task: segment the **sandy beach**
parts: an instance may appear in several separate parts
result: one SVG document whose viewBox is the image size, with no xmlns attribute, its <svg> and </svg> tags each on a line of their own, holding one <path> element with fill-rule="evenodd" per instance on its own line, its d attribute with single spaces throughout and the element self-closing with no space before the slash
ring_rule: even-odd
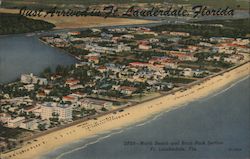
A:
<svg viewBox="0 0 250 159">
<path fill-rule="evenodd" d="M 91 136 L 115 129 L 130 125 L 137 122 L 145 120 L 155 114 L 172 109 L 176 108 L 179 106 L 206 96 L 215 92 L 245 77 L 250 75 L 250 61 L 242 65 L 223 73 L 207 79 L 201 83 L 190 86 L 190 88 L 180 91 L 145 102 L 125 109 L 121 112 L 112 113 L 98 117 L 95 121 L 94 119 L 83 122 L 79 124 L 62 129 L 37 138 L 30 141 L 25 142 L 22 148 L 0 155 L 4 159 L 33 159 L 56 149 L 59 147 L 69 143 L 91 137 Z"/>
</svg>

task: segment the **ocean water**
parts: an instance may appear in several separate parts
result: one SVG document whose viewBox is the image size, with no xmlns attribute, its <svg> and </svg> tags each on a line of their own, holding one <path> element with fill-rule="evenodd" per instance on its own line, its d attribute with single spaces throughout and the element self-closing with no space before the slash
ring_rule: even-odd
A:
<svg viewBox="0 0 250 159">
<path fill-rule="evenodd" d="M 224 89 L 205 98 L 189 103 L 184 106 L 177 109 L 159 114 L 146 121 L 132 125 L 123 129 L 105 133 L 92 138 L 79 141 L 62 147 L 57 150 L 44 155 L 41 159 L 130 159 L 250 159 L 250 78 L 248 77 L 233 84 Z M 156 142 L 165 144 L 162 145 L 156 145 Z"/>
<path fill-rule="evenodd" d="M 24 35 L 18 35 L 4 36 L 0 37 L 0 83 L 5 83 L 13 81 L 20 77 L 21 73 L 31 73 L 38 74 L 46 68 L 49 67 L 54 68 L 58 65 L 68 65 L 73 64 L 77 61 L 72 57 L 57 49 L 51 47 L 47 45 L 40 42 L 36 36 L 29 37 Z"/>
</svg>

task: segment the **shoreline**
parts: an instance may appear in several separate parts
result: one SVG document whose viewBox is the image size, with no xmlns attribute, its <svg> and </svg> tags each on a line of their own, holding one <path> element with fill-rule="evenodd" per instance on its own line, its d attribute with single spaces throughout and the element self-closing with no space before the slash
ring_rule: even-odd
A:
<svg viewBox="0 0 250 159">
<path fill-rule="evenodd" d="M 192 83 L 186 87 L 173 91 L 171 91 L 165 95 L 145 101 L 141 103 L 117 109 L 113 111 L 107 113 L 94 116 L 89 119 L 81 120 L 57 129 L 49 131 L 44 134 L 38 134 L 34 137 L 27 141 L 25 141 L 23 146 L 18 149 L 8 152 L 2 154 L 1 157 L 4 159 L 21 159 L 38 158 L 43 155 L 48 153 L 48 151 L 52 151 L 66 144 L 82 139 L 88 138 L 94 135 L 109 131 L 136 123 L 145 120 L 149 117 L 153 115 L 157 114 L 166 110 L 175 108 L 185 103 L 199 99 L 209 95 L 217 91 L 231 83 L 250 75 L 250 63 L 249 61 L 216 74 L 204 79 Z"/>
</svg>

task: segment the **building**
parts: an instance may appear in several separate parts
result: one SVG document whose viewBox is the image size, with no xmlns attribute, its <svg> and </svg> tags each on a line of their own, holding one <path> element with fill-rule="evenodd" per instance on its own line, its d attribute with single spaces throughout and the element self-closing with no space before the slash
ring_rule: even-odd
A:
<svg viewBox="0 0 250 159">
<path fill-rule="evenodd" d="M 128 46 L 123 44 L 119 44 L 121 45 L 117 45 L 116 53 L 117 52 L 130 51 L 131 51 L 131 47 Z"/>
<path fill-rule="evenodd" d="M 46 102 L 41 105 L 41 118 L 44 119 L 49 119 L 53 117 L 53 113 L 57 114 L 60 121 L 61 120 L 71 120 L 72 118 L 72 110 L 73 110 L 72 106 L 71 106 L 67 104 L 59 104 L 51 102 Z"/>
<path fill-rule="evenodd" d="M 155 57 L 149 60 L 150 65 L 151 64 L 154 64 L 152 65 L 159 63 L 157 64 L 162 64 L 165 66 L 163 67 L 172 68 L 177 68 L 178 66 L 177 62 L 176 62 L 171 59 L 167 57 Z"/>
<path fill-rule="evenodd" d="M 195 55 L 186 53 L 181 52 L 173 51 L 168 52 L 173 56 L 176 57 L 181 61 L 196 61 L 199 59 L 193 56 Z"/>
<path fill-rule="evenodd" d="M 20 126 L 25 120 L 25 117 L 18 117 L 13 119 L 12 119 L 8 121 L 8 127 L 12 128 L 16 128 Z"/>
<path fill-rule="evenodd" d="M 171 32 L 168 34 L 175 36 L 181 36 L 186 37 L 190 36 L 190 34 L 185 32 Z"/>
<path fill-rule="evenodd" d="M 70 86 L 75 85 L 79 83 L 80 83 L 80 81 L 75 79 L 68 79 L 67 81 L 66 79 L 65 85 L 69 85 Z"/>
<path fill-rule="evenodd" d="M 1 113 L 0 116 L 0 122 L 4 123 L 8 123 L 11 119 L 11 116 L 9 114 L 5 113 Z"/>
<path fill-rule="evenodd" d="M 108 109 L 108 110 L 112 109 L 113 103 L 108 101 L 98 99 L 87 98 L 83 99 L 81 101 L 81 106 L 82 106 L 86 109 L 92 110 L 90 109 L 101 110 L 103 108 Z"/>
<path fill-rule="evenodd" d="M 34 84 L 26 84 L 28 85 L 24 85 L 24 88 L 28 90 L 29 91 L 35 90 L 34 89 Z"/>
<path fill-rule="evenodd" d="M 194 73 L 193 72 L 191 68 L 186 68 L 182 71 L 182 75 L 186 77 L 192 77 Z"/>
<path fill-rule="evenodd" d="M 48 82 L 46 78 L 40 78 L 36 76 L 35 77 L 32 73 L 30 74 L 22 74 L 21 77 L 21 82 L 25 84 L 32 84 L 47 85 L 48 83 Z"/>
<path fill-rule="evenodd" d="M 242 60 L 244 60 L 244 56 L 239 54 L 238 55 L 234 55 L 227 57 L 224 58 L 224 61 L 230 63 L 237 63 L 241 61 Z"/>
<path fill-rule="evenodd" d="M 132 95 L 136 90 L 137 92 L 137 88 L 133 87 L 125 86 L 120 86 L 119 91 L 120 89 L 121 93 L 128 95 Z"/>
<path fill-rule="evenodd" d="M 142 50 L 148 50 L 152 48 L 152 46 L 148 44 L 139 44 L 138 48 Z"/>
<path fill-rule="evenodd" d="M 72 120 L 72 113 L 73 109 L 72 106 L 65 104 L 59 104 L 56 108 L 55 106 L 54 113 L 55 113 L 59 115 L 59 120 Z"/>
<path fill-rule="evenodd" d="M 77 85 L 73 85 L 69 86 L 70 90 L 73 90 L 80 89 L 84 88 L 84 86 L 80 84 L 75 84 Z"/>
<path fill-rule="evenodd" d="M 25 129 L 30 130 L 34 130 L 38 129 L 38 124 L 36 119 L 31 119 L 27 120 L 21 123 L 19 127 Z"/>
<path fill-rule="evenodd" d="M 63 96 L 62 100 L 65 102 L 70 102 L 74 103 L 77 102 L 78 98 L 77 96 L 69 95 L 65 96 Z"/>
<path fill-rule="evenodd" d="M 132 62 L 128 64 L 130 65 L 128 66 L 135 67 L 148 67 L 152 65 L 148 63 L 138 62 Z"/>
<path fill-rule="evenodd" d="M 25 84 L 29 84 L 32 83 L 33 74 L 22 74 L 21 77 L 21 82 Z"/>
</svg>

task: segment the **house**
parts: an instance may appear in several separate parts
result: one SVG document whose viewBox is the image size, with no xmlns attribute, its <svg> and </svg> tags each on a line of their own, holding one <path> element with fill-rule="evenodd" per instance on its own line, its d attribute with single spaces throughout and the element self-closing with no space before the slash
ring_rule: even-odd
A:
<svg viewBox="0 0 250 159">
<path fill-rule="evenodd" d="M 169 52 L 172 56 L 176 57 L 181 61 L 196 61 L 199 59 L 197 58 L 193 56 L 195 55 L 186 53 L 175 51 L 171 51 Z"/>
<path fill-rule="evenodd" d="M 38 124 L 36 119 L 29 119 L 21 123 L 19 127 L 25 129 L 30 130 L 34 130 L 38 129 Z"/>
<path fill-rule="evenodd" d="M 113 35 L 111 34 L 107 34 L 109 33 L 102 32 L 101 35 L 102 38 L 106 38 L 109 39 L 113 37 Z"/>
<path fill-rule="evenodd" d="M 185 68 L 181 73 L 183 76 L 188 77 L 192 77 L 193 76 L 193 72 L 191 68 Z"/>
<path fill-rule="evenodd" d="M 85 109 L 92 110 L 90 109 L 101 110 L 103 108 L 108 109 L 106 110 L 111 110 L 113 105 L 113 103 L 109 101 L 97 99 L 87 98 L 83 98 L 85 99 L 80 100 L 81 104 L 81 106 L 85 108 Z"/>
<path fill-rule="evenodd" d="M 157 36 L 159 35 L 155 32 L 147 30 L 144 30 L 143 33 L 144 34 L 152 35 Z"/>
<path fill-rule="evenodd" d="M 51 88 L 46 88 L 43 90 L 46 95 L 49 95 L 52 90 Z"/>
<path fill-rule="evenodd" d="M 208 71 L 201 70 L 199 69 L 195 69 L 197 70 L 193 70 L 193 76 L 196 77 L 203 77 L 204 75 L 204 73 L 208 73 Z"/>
<path fill-rule="evenodd" d="M 199 42 L 200 47 L 201 46 L 210 47 L 214 46 L 210 43 L 206 42 Z"/>
<path fill-rule="evenodd" d="M 66 79 L 65 85 L 72 86 L 77 84 L 81 82 L 80 81 L 75 79 L 68 79 L 67 81 Z"/>
<path fill-rule="evenodd" d="M 34 84 L 28 84 L 23 86 L 26 90 L 30 91 L 34 90 Z"/>
<path fill-rule="evenodd" d="M 12 119 L 8 121 L 7 126 L 11 128 L 16 128 L 20 126 L 22 122 L 23 123 L 25 121 L 25 117 L 18 117 L 13 119 Z"/>
<path fill-rule="evenodd" d="M 75 90 L 84 88 L 84 86 L 80 84 L 74 84 L 76 85 L 71 85 L 69 86 L 70 90 Z"/>
<path fill-rule="evenodd" d="M 134 39 L 135 38 L 134 35 L 128 34 L 124 34 L 126 35 L 122 35 L 121 38 L 124 39 Z"/>
<path fill-rule="evenodd" d="M 187 48 L 187 50 L 191 52 L 191 53 L 195 52 L 200 48 L 197 46 L 189 45 Z"/>
<path fill-rule="evenodd" d="M 40 78 L 35 76 L 31 73 L 32 74 L 22 74 L 21 77 L 21 82 L 25 84 L 32 84 L 47 85 L 48 83 L 48 82 L 46 78 Z"/>
<path fill-rule="evenodd" d="M 130 65 L 128 66 L 137 67 L 147 67 L 151 65 L 152 64 L 140 62 L 132 62 L 128 64 Z"/>
<path fill-rule="evenodd" d="M 92 28 L 91 31 L 94 33 L 100 33 L 101 31 L 101 30 L 96 28 Z"/>
<path fill-rule="evenodd" d="M 234 55 L 227 57 L 224 58 L 224 61 L 230 63 L 237 63 L 244 59 L 244 56 L 239 54 L 235 54 L 237 55 Z"/>
<path fill-rule="evenodd" d="M 68 96 L 63 96 L 62 101 L 66 102 L 70 102 L 74 103 L 77 102 L 78 98 L 78 97 L 71 95 L 66 95 Z"/>
<path fill-rule="evenodd" d="M 79 92 L 75 92 L 71 94 L 69 95 L 71 96 L 79 98 L 83 98 L 87 96 L 85 95 L 87 94 Z"/>
<path fill-rule="evenodd" d="M 0 141 L 0 148 L 8 147 L 7 146 L 8 144 L 4 141 Z M 0 3 L 1 3 L 1 2 L 0 1 Z"/>
<path fill-rule="evenodd" d="M 219 56 L 214 56 L 212 57 L 210 56 L 205 59 L 208 61 L 220 61 L 221 57 Z"/>
<path fill-rule="evenodd" d="M 78 32 L 68 32 L 68 35 L 80 35 L 82 33 Z"/>
<path fill-rule="evenodd" d="M 92 64 L 88 62 L 79 62 L 81 63 L 76 63 L 75 66 L 76 68 L 84 66 L 88 66 Z"/>
<path fill-rule="evenodd" d="M 105 66 L 100 66 L 96 68 L 98 69 L 97 70 L 101 72 L 102 73 L 106 72 L 107 71 L 107 67 Z"/>
<path fill-rule="evenodd" d="M 21 77 L 21 82 L 25 84 L 29 84 L 32 83 L 33 74 L 22 74 Z"/>
<path fill-rule="evenodd" d="M 4 123 L 8 123 L 11 119 L 11 116 L 9 114 L 5 113 L 1 113 L 0 116 L 0 122 Z"/>
<path fill-rule="evenodd" d="M 24 112 L 28 113 L 33 112 L 41 107 L 38 105 L 30 105 L 32 106 L 28 106 L 24 108 L 23 107 L 23 112 Z"/>
<path fill-rule="evenodd" d="M 213 56 L 213 59 L 217 61 L 220 61 L 221 57 L 219 56 Z"/>
<path fill-rule="evenodd" d="M 227 43 L 235 41 L 234 40 L 234 38 L 220 37 L 212 37 L 208 39 L 212 42 L 226 43 L 225 42 Z"/>
<path fill-rule="evenodd" d="M 117 48 L 116 52 L 130 51 L 131 51 L 131 47 L 128 46 L 123 44 L 119 44 L 118 46 L 117 44 Z"/>
<path fill-rule="evenodd" d="M 245 39 L 237 38 L 234 42 L 233 40 L 233 44 L 242 45 L 248 45 L 249 43 L 249 39 Z"/>
<path fill-rule="evenodd" d="M 88 56 L 88 61 L 90 62 L 94 62 L 92 63 L 98 64 L 99 62 L 99 57 L 94 56 L 90 56 L 89 58 Z"/>
<path fill-rule="evenodd" d="M 138 48 L 142 50 L 148 50 L 152 48 L 152 46 L 148 44 L 139 44 Z"/>
<path fill-rule="evenodd" d="M 175 36 L 181 36 L 186 37 L 190 36 L 190 34 L 185 32 L 171 32 L 168 34 Z"/>
<path fill-rule="evenodd" d="M 153 58 L 149 60 L 149 63 L 153 65 L 159 63 L 157 64 L 162 64 L 165 66 L 163 67 L 172 68 L 176 68 L 178 67 L 177 62 L 176 62 L 171 59 L 167 57 L 153 57 Z"/>
<path fill-rule="evenodd" d="M 40 99 L 47 97 L 46 96 L 45 92 L 43 91 L 39 92 L 36 94 L 36 96 L 39 100 Z"/>
<path fill-rule="evenodd" d="M 119 88 L 120 92 L 127 95 L 132 95 L 135 91 L 139 90 L 135 87 L 123 86 L 120 86 Z"/>
</svg>

